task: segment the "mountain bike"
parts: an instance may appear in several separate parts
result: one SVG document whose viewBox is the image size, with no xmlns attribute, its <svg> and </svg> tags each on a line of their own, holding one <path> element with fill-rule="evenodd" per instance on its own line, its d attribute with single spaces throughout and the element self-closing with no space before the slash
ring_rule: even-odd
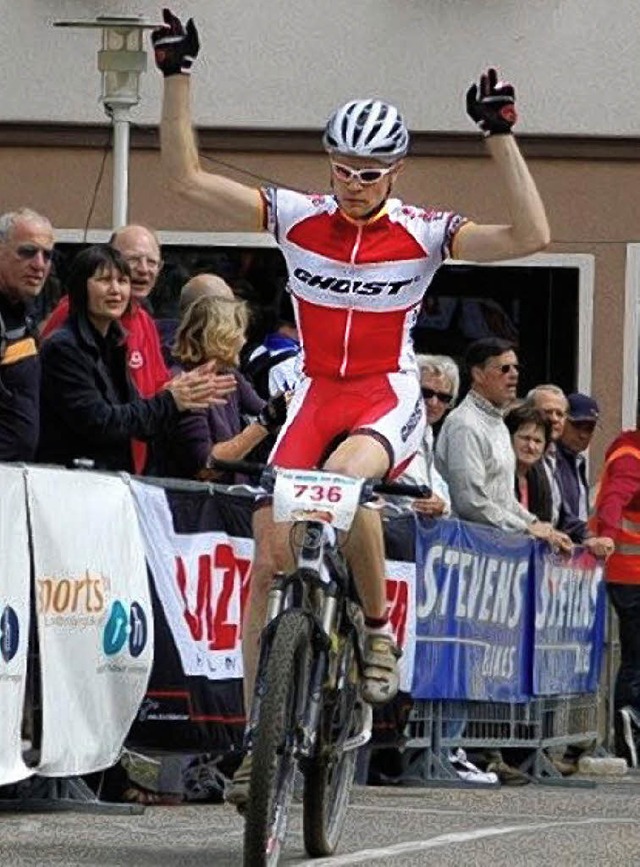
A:
<svg viewBox="0 0 640 867">
<path fill-rule="evenodd" d="M 276 574 L 269 596 L 253 701 L 247 723 L 244 748 L 252 754 L 250 797 L 245 812 L 244 867 L 276 866 L 284 844 L 297 767 L 303 774 L 303 833 L 306 852 L 313 857 L 333 855 L 342 833 L 356 770 L 357 751 L 371 739 L 372 709 L 360 696 L 359 686 L 363 671 L 364 616 L 340 545 L 360 505 L 372 503 L 377 493 L 421 497 L 430 493 L 422 487 L 358 479 L 316 470 L 287 470 L 241 461 L 215 461 L 214 467 L 260 477 L 259 490 L 273 496 L 274 520 L 291 522 L 290 536 L 296 567 L 290 574 Z"/>
</svg>

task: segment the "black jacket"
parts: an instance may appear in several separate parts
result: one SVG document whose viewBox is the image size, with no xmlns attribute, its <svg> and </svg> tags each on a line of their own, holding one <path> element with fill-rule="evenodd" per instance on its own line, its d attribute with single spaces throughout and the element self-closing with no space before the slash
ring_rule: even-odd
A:
<svg viewBox="0 0 640 867">
<path fill-rule="evenodd" d="M 169 391 L 163 391 L 146 400 L 139 396 L 128 375 L 123 329 L 116 322 L 103 339 L 84 316 L 71 315 L 64 326 L 55 332 L 43 342 L 40 355 L 42 370 L 41 403 L 41 426 L 38 459 L 43 462 L 69 465 L 76 458 L 89 458 L 100 469 L 133 471 L 130 439 L 149 440 L 175 422 L 179 412 Z"/>
<path fill-rule="evenodd" d="M 36 455 L 39 427 L 40 362 L 37 345 L 37 331 L 29 310 L 23 302 L 11 302 L 4 293 L 0 293 L 0 461 L 33 461 Z"/>
<path fill-rule="evenodd" d="M 527 509 L 541 521 L 550 522 L 552 517 L 552 497 L 551 488 L 541 461 L 538 461 L 529 468 L 526 475 L 528 490 L 528 500 Z M 516 497 L 519 501 L 520 495 L 517 475 L 515 481 L 515 491 Z"/>
</svg>

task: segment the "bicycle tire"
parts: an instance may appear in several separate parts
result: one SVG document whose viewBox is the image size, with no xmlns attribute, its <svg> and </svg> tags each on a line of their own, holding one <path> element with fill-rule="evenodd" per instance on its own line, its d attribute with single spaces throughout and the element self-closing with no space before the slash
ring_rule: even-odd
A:
<svg viewBox="0 0 640 867">
<path fill-rule="evenodd" d="M 344 638 L 339 663 L 346 675 L 343 688 L 338 684 L 324 703 L 320 728 L 320 741 L 315 755 L 305 767 L 305 782 L 303 800 L 303 832 L 305 849 L 311 857 L 330 856 L 335 852 L 343 830 L 349 804 L 349 797 L 354 782 L 358 749 L 342 751 L 340 746 L 354 731 L 358 723 L 357 666 L 353 634 Z"/>
<path fill-rule="evenodd" d="M 265 677 L 265 689 L 252 749 L 252 770 L 249 790 L 250 794 L 245 814 L 244 867 L 272 867 L 277 864 L 286 834 L 289 809 L 293 793 L 296 762 L 293 754 L 297 714 L 306 699 L 311 627 L 308 617 L 300 611 L 290 611 L 283 614 L 277 624 L 270 648 Z"/>
</svg>

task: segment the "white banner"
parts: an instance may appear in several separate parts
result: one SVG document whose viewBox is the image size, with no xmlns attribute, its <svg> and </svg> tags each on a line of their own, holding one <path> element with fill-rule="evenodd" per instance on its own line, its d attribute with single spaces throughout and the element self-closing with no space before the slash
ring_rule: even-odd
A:
<svg viewBox="0 0 640 867">
<path fill-rule="evenodd" d="M 164 489 L 133 480 L 132 484 L 147 555 L 159 597 L 177 649 L 185 676 L 206 676 L 211 680 L 242 677 L 241 632 L 241 605 L 247 598 L 254 541 L 243 537 L 231 537 L 221 531 L 176 533 Z M 387 595 L 394 634 L 403 652 L 400 663 L 402 689 L 410 692 L 415 651 L 415 563 L 387 560 Z"/>
<path fill-rule="evenodd" d="M 211 680 L 241 678 L 243 674 L 241 647 L 241 601 L 247 593 L 253 543 L 250 538 L 231 537 L 222 531 L 176 533 L 165 491 L 161 488 L 134 481 L 131 482 L 147 557 L 162 606 L 178 652 L 184 673 L 188 676 L 204 676 Z"/>
<path fill-rule="evenodd" d="M 91 472 L 29 468 L 27 479 L 28 499 L 31 517 L 42 680 L 43 724 L 41 763 L 36 773 L 46 776 L 84 774 L 111 766 L 117 759 L 146 690 L 153 658 L 153 620 L 142 541 L 130 489 L 122 479 Z"/>
<path fill-rule="evenodd" d="M 30 564 L 24 479 L 24 471 L 13 467 L 0 466 L 0 578 L 0 785 L 7 785 L 29 777 L 33 773 L 23 762 L 21 748 L 21 731 L 25 691 L 30 612 Z"/>
<path fill-rule="evenodd" d="M 413 676 L 416 640 L 415 599 L 415 580 L 416 568 L 415 563 L 406 561 L 386 560 L 387 598 L 389 606 L 391 624 L 397 644 L 402 650 L 402 655 L 399 662 L 400 674 L 400 689 L 407 692 L 411 691 Z"/>
</svg>

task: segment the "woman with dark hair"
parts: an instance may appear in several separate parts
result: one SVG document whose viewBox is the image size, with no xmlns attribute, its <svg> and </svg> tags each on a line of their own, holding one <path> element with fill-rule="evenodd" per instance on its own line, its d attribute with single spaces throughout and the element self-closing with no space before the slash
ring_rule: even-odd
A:
<svg viewBox="0 0 640 867">
<path fill-rule="evenodd" d="M 45 340 L 42 346 L 41 426 L 38 456 L 40 461 L 70 465 L 77 459 L 88 459 L 99 469 L 133 471 L 132 438 L 148 441 L 175 424 L 181 412 L 191 409 L 204 409 L 214 402 L 224 402 L 224 396 L 230 389 L 226 377 L 216 377 L 208 365 L 172 380 L 155 396 L 144 399 L 139 396 L 129 376 L 126 360 L 125 333 L 119 321 L 131 301 L 131 274 L 129 266 L 120 253 L 110 246 L 94 245 L 80 252 L 71 263 L 67 283 L 70 305 L 70 315 L 66 323 Z"/>
<path fill-rule="evenodd" d="M 542 459 L 551 439 L 551 423 L 541 412 L 530 405 L 522 403 L 509 410 L 504 417 L 504 421 L 509 431 L 516 460 L 515 493 L 518 500 L 526 509 L 537 516 L 540 521 L 550 522 L 552 517 L 552 494 L 548 479 L 542 463 Z"/>
</svg>

